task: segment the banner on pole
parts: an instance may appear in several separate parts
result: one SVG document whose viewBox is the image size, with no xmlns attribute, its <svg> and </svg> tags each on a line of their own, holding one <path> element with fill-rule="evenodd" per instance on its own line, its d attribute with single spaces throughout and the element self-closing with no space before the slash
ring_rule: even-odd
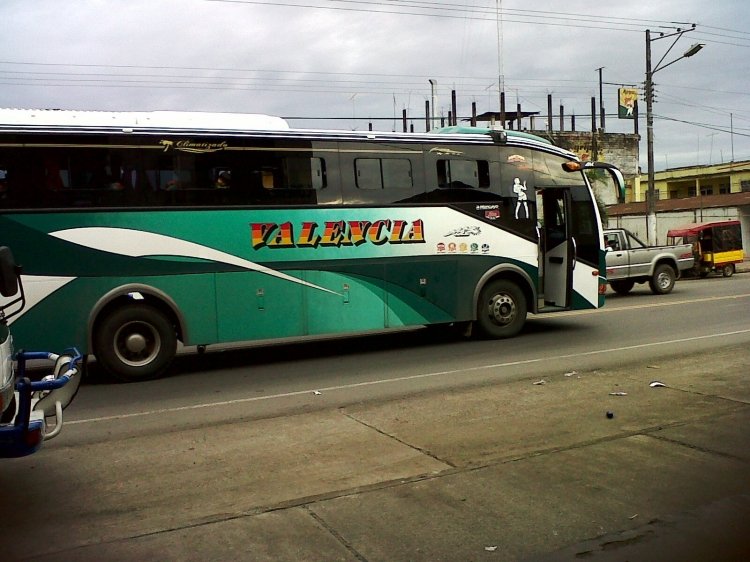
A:
<svg viewBox="0 0 750 562">
<path fill-rule="evenodd" d="M 636 88 L 627 88 L 623 87 L 618 89 L 618 118 L 623 119 L 635 119 L 635 109 L 639 94 L 639 90 Z"/>
</svg>

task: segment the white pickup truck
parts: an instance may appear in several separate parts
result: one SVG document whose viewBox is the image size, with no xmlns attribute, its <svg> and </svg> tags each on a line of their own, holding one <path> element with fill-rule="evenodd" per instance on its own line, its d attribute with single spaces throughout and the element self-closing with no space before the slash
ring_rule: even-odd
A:
<svg viewBox="0 0 750 562">
<path fill-rule="evenodd" d="M 665 294 L 670 292 L 682 272 L 693 267 L 694 258 L 691 244 L 683 244 L 671 246 L 647 246 L 626 229 L 604 229 L 604 235 L 606 251 L 606 270 L 608 282 L 614 291 L 621 295 L 625 295 L 633 288 L 634 284 L 648 282 L 652 292 L 656 294 Z"/>
</svg>

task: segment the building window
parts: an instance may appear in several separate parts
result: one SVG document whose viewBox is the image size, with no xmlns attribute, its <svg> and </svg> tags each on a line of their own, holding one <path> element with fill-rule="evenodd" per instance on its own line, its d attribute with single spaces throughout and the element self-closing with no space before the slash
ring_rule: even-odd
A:
<svg viewBox="0 0 750 562">
<path fill-rule="evenodd" d="M 695 187 L 692 187 L 688 188 L 688 195 L 689 197 L 693 197 L 696 196 L 697 192 Z"/>
<path fill-rule="evenodd" d="M 713 195 L 713 187 L 701 187 L 701 196 Z"/>
<path fill-rule="evenodd" d="M 750 180 L 741 180 L 740 185 L 742 193 L 743 192 L 750 192 Z"/>
<path fill-rule="evenodd" d="M 722 194 L 726 194 L 730 193 L 731 189 L 729 184 L 721 184 L 719 187 L 719 193 Z"/>
<path fill-rule="evenodd" d="M 671 199 L 675 199 L 678 198 L 678 190 L 670 190 L 669 194 L 669 198 Z"/>
</svg>

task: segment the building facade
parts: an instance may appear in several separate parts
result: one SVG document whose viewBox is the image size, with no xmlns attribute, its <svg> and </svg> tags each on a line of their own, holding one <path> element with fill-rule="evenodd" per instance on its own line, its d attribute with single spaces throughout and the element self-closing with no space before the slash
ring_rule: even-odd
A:
<svg viewBox="0 0 750 562">
<path fill-rule="evenodd" d="M 733 193 L 750 192 L 750 161 L 740 161 L 717 164 L 674 168 L 655 172 L 655 190 L 658 200 L 675 199 L 702 196 L 721 195 Z M 633 189 L 626 197 L 626 201 L 630 202 L 645 201 L 648 188 L 646 177 L 642 176 L 638 182 L 634 182 Z"/>
</svg>

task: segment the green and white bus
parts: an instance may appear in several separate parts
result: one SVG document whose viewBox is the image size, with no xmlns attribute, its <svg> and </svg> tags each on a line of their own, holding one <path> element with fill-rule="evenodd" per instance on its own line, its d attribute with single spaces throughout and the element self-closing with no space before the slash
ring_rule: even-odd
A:
<svg viewBox="0 0 750 562">
<path fill-rule="evenodd" d="M 520 332 L 528 312 L 539 313 L 602 307 L 606 283 L 601 221 L 585 168 L 609 169 L 621 194 L 624 188 L 620 172 L 605 163 L 585 163 L 542 138 L 519 132 L 456 127 L 425 134 L 296 130 L 279 118 L 260 115 L 165 112 L 102 112 L 0 109 L 0 245 L 11 247 L 22 270 L 28 306 L 12 320 L 16 343 L 27 349 L 59 349 L 75 343 L 119 380 L 141 380 L 163 375 L 174 358 L 178 342 L 203 349 L 210 344 L 374 331 L 400 327 L 454 323 L 471 327 L 488 338 L 510 337 Z"/>
</svg>

